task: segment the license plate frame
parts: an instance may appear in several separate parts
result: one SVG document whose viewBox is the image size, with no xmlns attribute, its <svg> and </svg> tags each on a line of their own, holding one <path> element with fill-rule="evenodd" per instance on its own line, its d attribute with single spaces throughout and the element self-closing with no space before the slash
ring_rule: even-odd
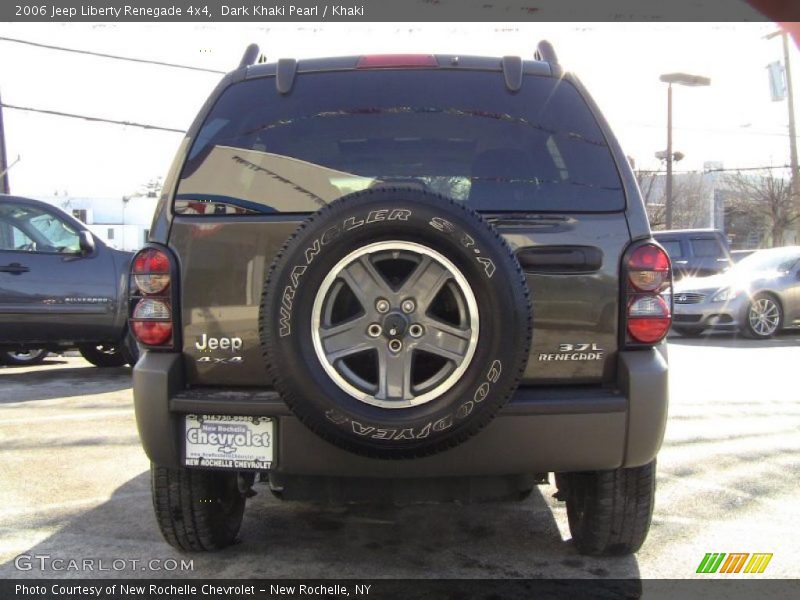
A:
<svg viewBox="0 0 800 600">
<path fill-rule="evenodd" d="M 262 471 L 272 469 L 275 457 L 275 419 L 269 417 L 186 414 L 183 420 L 183 466 L 244 471 Z"/>
</svg>

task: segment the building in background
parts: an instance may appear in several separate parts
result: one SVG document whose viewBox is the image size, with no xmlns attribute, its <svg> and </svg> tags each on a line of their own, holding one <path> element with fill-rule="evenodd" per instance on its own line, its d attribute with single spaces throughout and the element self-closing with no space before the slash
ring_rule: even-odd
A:
<svg viewBox="0 0 800 600">
<path fill-rule="evenodd" d="M 673 229 L 711 228 L 720 230 L 726 234 L 733 249 L 751 249 L 798 243 L 794 229 L 794 221 L 790 220 L 791 199 L 788 195 L 789 179 L 780 172 L 765 171 L 736 173 L 725 169 L 722 162 L 705 162 L 703 171 L 677 173 L 673 175 Z M 665 176 L 663 172 L 635 171 L 653 230 L 665 229 Z"/>
<path fill-rule="evenodd" d="M 146 242 L 155 209 L 158 199 L 154 193 L 116 198 L 97 198 L 64 196 L 58 195 L 36 198 L 63 210 L 86 224 L 93 234 L 104 241 L 107 245 L 120 250 L 137 250 Z"/>
</svg>

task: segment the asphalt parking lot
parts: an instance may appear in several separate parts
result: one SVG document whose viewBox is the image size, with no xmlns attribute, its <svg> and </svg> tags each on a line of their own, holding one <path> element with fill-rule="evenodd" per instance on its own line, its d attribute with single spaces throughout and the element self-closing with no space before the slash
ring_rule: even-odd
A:
<svg viewBox="0 0 800 600">
<path fill-rule="evenodd" d="M 279 502 L 263 486 L 248 505 L 239 544 L 217 555 L 180 555 L 160 539 L 151 509 L 147 461 L 137 441 L 128 369 L 96 369 L 79 358 L 50 357 L 40 368 L 0 368 L 0 534 L 0 577 L 82 577 L 91 576 L 397 578 L 555 577 L 586 578 L 690 578 L 706 552 L 768 552 L 774 555 L 763 577 L 796 577 L 800 542 L 796 533 L 800 512 L 800 333 L 791 333 L 763 343 L 720 334 L 697 340 L 670 337 L 671 413 L 664 446 L 659 457 L 657 505 L 649 539 L 636 557 L 593 559 L 579 556 L 570 543 L 564 506 L 552 498 L 553 486 L 542 486 L 525 501 L 511 504 L 421 505 L 406 507 L 331 507 Z M 15 560 L 18 555 L 102 561 L 108 572 L 41 569 L 37 559 Z M 192 569 L 168 571 L 171 559 L 193 559 Z"/>
</svg>

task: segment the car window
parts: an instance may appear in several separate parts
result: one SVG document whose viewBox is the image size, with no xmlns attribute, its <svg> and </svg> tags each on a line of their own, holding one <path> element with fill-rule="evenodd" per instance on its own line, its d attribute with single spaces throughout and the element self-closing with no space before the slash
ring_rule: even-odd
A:
<svg viewBox="0 0 800 600">
<path fill-rule="evenodd" d="M 693 255 L 699 257 L 723 257 L 724 255 L 720 242 L 714 238 L 694 238 L 690 240 Z"/>
<path fill-rule="evenodd" d="M 683 257 L 682 249 L 680 241 L 676 240 L 659 240 L 659 241 L 666 251 L 671 259 L 674 259 Z"/>
<path fill-rule="evenodd" d="M 791 247 L 771 250 L 758 251 L 743 259 L 733 267 L 738 272 L 773 271 L 785 272 L 791 270 L 794 265 L 800 262 L 800 250 Z"/>
<path fill-rule="evenodd" d="M 19 251 L 33 251 L 35 247 L 33 240 L 16 227 L 6 222 L 0 222 L 0 250 Z"/>
<path fill-rule="evenodd" d="M 2 240 L 2 250 L 18 250 L 36 252 L 78 253 L 80 250 L 79 235 L 76 229 L 55 215 L 33 206 L 13 204 L 0 204 L 0 222 L 5 224 Z"/>
<path fill-rule="evenodd" d="M 40 234 L 48 240 L 49 245 L 54 247 L 61 251 L 79 251 L 79 235 L 75 230 L 64 222 L 52 215 L 44 213 L 41 215 L 31 218 L 29 222 Z"/>
<path fill-rule="evenodd" d="M 603 133 L 583 98 L 569 81 L 527 75 L 519 93 L 507 91 L 501 72 L 376 70 L 299 74 L 290 95 L 278 95 L 273 77 L 248 80 L 229 87 L 218 100 L 195 138 L 182 171 L 174 209 L 181 214 L 245 214 L 251 212 L 313 212 L 343 195 L 381 185 L 409 185 L 443 194 L 483 211 L 610 211 L 623 209 L 625 202 L 620 179 Z"/>
<path fill-rule="evenodd" d="M 784 272 L 788 272 L 799 266 L 800 266 L 800 258 L 795 257 L 787 259 L 787 260 L 779 266 L 779 270 Z"/>
</svg>

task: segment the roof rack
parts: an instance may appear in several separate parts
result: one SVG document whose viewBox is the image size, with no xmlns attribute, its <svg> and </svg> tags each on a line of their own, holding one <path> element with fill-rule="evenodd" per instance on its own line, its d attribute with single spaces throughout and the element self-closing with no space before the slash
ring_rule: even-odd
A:
<svg viewBox="0 0 800 600">
<path fill-rule="evenodd" d="M 559 62 L 553 46 L 548 40 L 541 40 L 537 46 L 534 56 L 535 60 L 548 63 L 550 66 L 552 76 L 561 78 L 564 74 L 564 71 Z"/>
<path fill-rule="evenodd" d="M 537 46 L 534 56 L 535 60 L 547 62 L 554 66 L 559 64 L 557 56 L 553 46 L 548 40 L 541 40 Z"/>
<path fill-rule="evenodd" d="M 251 43 L 246 49 L 239 64 L 239 68 L 246 67 L 254 64 L 259 57 L 259 47 L 256 43 Z"/>
<path fill-rule="evenodd" d="M 283 58 L 278 60 L 276 68 L 276 87 L 278 92 L 283 95 L 288 94 L 292 89 L 297 69 L 297 63 L 296 59 L 290 58 Z"/>
<path fill-rule="evenodd" d="M 259 52 L 259 46 L 252 42 L 246 49 L 239 64 L 239 68 L 246 67 L 256 64 L 261 64 L 267 62 L 267 58 L 265 54 Z"/>
<path fill-rule="evenodd" d="M 516 92 L 521 89 L 523 80 L 523 66 L 522 59 L 517 56 L 503 56 L 501 63 L 507 89 L 512 92 Z"/>
<path fill-rule="evenodd" d="M 276 86 L 279 93 L 283 95 L 288 94 L 292 89 L 297 69 L 297 63 L 296 59 L 278 59 L 276 66 Z M 259 45 L 252 43 L 246 49 L 239 64 L 239 68 L 248 67 L 257 64 L 265 63 L 267 60 L 265 55 L 260 53 Z"/>
</svg>

